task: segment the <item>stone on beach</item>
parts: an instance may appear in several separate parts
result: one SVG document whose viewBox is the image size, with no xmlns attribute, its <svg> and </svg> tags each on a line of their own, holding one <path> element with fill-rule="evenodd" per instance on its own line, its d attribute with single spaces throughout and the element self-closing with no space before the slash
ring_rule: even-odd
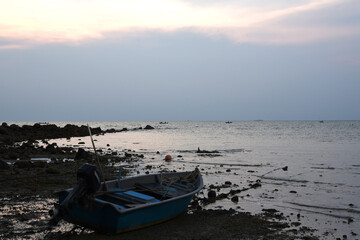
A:
<svg viewBox="0 0 360 240">
<path fill-rule="evenodd" d="M 239 197 L 237 196 L 235 196 L 231 198 L 232 203 L 233 202 L 237 202 L 236 203 L 239 201 Z"/>
<path fill-rule="evenodd" d="M 216 196 L 216 192 L 214 190 L 210 190 L 208 193 L 208 197 L 211 198 L 215 198 Z"/>
<path fill-rule="evenodd" d="M 10 169 L 10 165 L 6 162 L 2 160 L 0 160 L 0 169 Z"/>
<path fill-rule="evenodd" d="M 85 151 L 83 148 L 79 148 L 76 154 L 74 159 L 77 160 L 81 159 L 88 160 L 90 159 L 90 153 Z"/>
<path fill-rule="evenodd" d="M 219 151 L 213 150 L 215 151 L 201 150 L 200 149 L 198 146 L 198 151 L 197 149 L 196 153 L 219 153 Z"/>
</svg>

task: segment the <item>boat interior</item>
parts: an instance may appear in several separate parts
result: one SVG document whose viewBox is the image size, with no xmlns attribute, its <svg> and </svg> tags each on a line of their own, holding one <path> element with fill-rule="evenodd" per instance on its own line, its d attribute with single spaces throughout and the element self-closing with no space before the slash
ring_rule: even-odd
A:
<svg viewBox="0 0 360 240">
<path fill-rule="evenodd" d="M 123 210 L 146 204 L 155 203 L 165 200 L 181 196 L 195 190 L 199 184 L 199 179 L 195 179 L 195 181 L 190 182 L 180 175 L 150 175 L 142 178 L 131 178 L 118 181 L 110 181 L 106 183 L 106 187 L 103 186 L 104 191 L 98 191 L 95 195 L 95 201 L 104 204 L 110 203 Z"/>
</svg>

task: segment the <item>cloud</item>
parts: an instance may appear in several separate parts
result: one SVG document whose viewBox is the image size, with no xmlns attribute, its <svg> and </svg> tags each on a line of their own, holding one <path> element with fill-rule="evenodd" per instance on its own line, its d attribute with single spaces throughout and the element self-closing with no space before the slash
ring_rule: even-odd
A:
<svg viewBox="0 0 360 240">
<path fill-rule="evenodd" d="M 260 0 L 261 5 L 254 5 L 249 6 L 231 2 L 225 3 L 208 3 L 196 4 L 180 0 L 124 0 L 120 1 L 112 0 L 91 0 L 87 1 L 71 0 L 14 0 L 10 1 L 0 0 L 0 38 L 30 41 L 34 43 L 65 42 L 77 43 L 85 40 L 105 38 L 109 32 L 122 32 L 125 37 L 126 33 L 142 31 L 174 31 L 186 29 L 204 34 L 208 36 L 224 36 L 236 42 L 275 43 L 299 43 L 317 41 L 329 38 L 348 36 L 360 33 L 358 28 L 343 26 L 337 27 L 329 26 L 323 29 L 316 26 L 299 25 L 291 26 L 286 24 L 286 18 L 305 12 L 324 9 L 345 1 L 335 0 L 296 0 L 286 4 L 279 0 L 273 0 L 273 6 L 265 5 L 266 1 Z M 8 49 L 4 45 L 1 49 Z"/>
<path fill-rule="evenodd" d="M 204 31 L 204 34 L 208 34 L 213 36 L 223 34 L 235 42 L 240 43 L 274 44 L 278 45 L 285 44 L 303 44 L 324 41 L 328 39 L 332 39 L 356 36 L 360 36 L 360 27 L 333 27 L 329 29 L 325 29 L 321 27 L 313 26 L 315 27 L 303 27 L 280 25 L 271 25 L 273 26 L 262 25 L 239 29 L 235 28 L 225 29 L 213 29 L 212 32 L 208 29 Z"/>
<path fill-rule="evenodd" d="M 0 50 L 4 50 L 15 49 L 21 49 L 29 47 L 28 45 L 18 44 L 9 44 L 7 45 L 0 45 Z"/>
</svg>

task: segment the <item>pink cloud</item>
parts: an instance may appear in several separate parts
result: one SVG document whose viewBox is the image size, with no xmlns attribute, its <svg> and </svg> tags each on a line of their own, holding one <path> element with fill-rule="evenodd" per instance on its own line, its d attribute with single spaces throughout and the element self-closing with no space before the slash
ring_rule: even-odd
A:
<svg viewBox="0 0 360 240">
<path fill-rule="evenodd" d="M 295 44 L 326 40 L 330 38 L 347 37 L 359 34 L 359 29 L 355 27 L 341 26 L 331 26 L 321 27 L 313 25 L 309 26 L 304 24 L 289 26 L 286 21 L 287 18 L 306 12 L 326 10 L 327 7 L 344 2 L 340 0 L 316 0 L 300 1 L 294 6 L 282 6 L 281 1 L 276 8 L 257 6 L 248 7 L 237 4 L 226 3 L 197 5 L 181 0 L 169 0 L 165 2 L 160 0 L 141 0 L 107 1 L 93 0 L 88 2 L 69 0 L 58 2 L 34 0 L 30 2 L 26 0 L 12 0 L 1 5 L 0 12 L 0 38 L 24 40 L 36 43 L 63 42 L 78 43 L 85 40 L 106 38 L 108 32 L 118 32 L 126 38 L 127 33 L 147 31 L 174 31 L 188 29 L 210 36 L 225 36 L 237 43 L 248 42 L 267 44 Z"/>
<path fill-rule="evenodd" d="M 0 45 L 0 51 L 3 50 L 18 49 L 22 49 L 30 47 L 28 45 L 18 44 L 9 44 L 7 45 Z"/>
</svg>

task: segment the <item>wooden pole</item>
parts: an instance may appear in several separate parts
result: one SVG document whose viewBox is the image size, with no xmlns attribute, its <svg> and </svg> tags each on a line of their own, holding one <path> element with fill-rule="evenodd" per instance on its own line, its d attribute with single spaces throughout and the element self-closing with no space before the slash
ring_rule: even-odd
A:
<svg viewBox="0 0 360 240">
<path fill-rule="evenodd" d="M 102 180 L 104 185 L 103 185 L 106 192 L 107 190 L 107 186 L 105 180 L 104 173 L 102 169 L 102 166 L 101 166 L 99 157 L 97 153 L 95 145 L 92 137 L 91 130 L 88 124 L 87 125 L 89 133 L 93 148 L 94 149 L 97 161 L 101 174 Z"/>
</svg>

